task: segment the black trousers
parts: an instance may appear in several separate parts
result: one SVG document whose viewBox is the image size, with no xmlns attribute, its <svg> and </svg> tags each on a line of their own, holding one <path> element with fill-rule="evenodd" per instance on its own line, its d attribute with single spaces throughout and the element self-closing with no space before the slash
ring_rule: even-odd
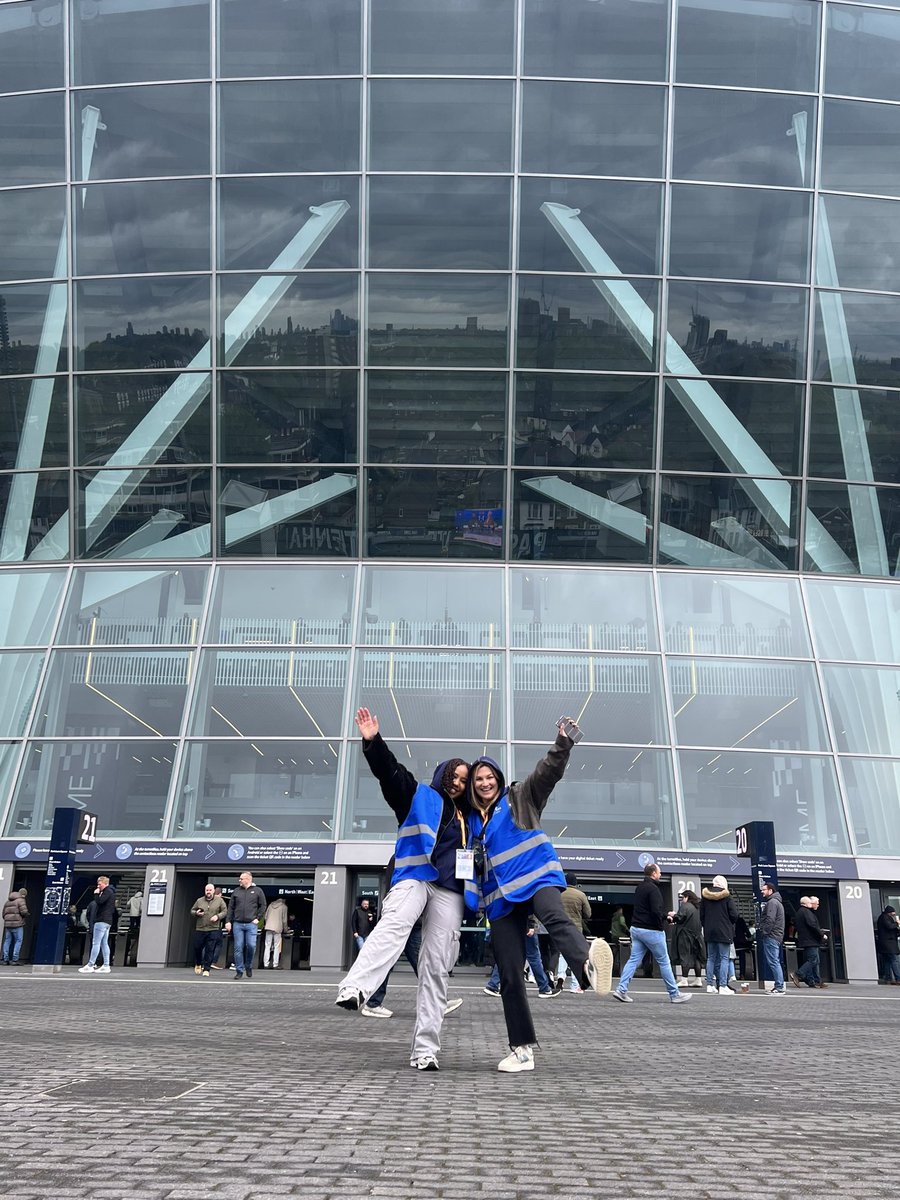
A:
<svg viewBox="0 0 900 1200">
<path fill-rule="evenodd" d="M 529 915 L 534 914 L 545 927 L 555 946 L 564 957 L 582 986 L 588 986 L 584 976 L 584 965 L 588 956 L 588 943 L 562 908 L 560 889 L 553 887 L 540 888 L 529 900 L 516 904 L 510 913 L 491 922 L 491 941 L 500 976 L 500 990 L 510 1047 L 536 1044 L 536 1036 L 527 997 L 524 976 L 526 935 Z"/>
</svg>

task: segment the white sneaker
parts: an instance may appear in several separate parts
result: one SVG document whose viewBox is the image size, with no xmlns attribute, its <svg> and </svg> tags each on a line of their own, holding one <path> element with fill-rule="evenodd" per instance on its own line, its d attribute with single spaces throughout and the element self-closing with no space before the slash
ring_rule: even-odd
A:
<svg viewBox="0 0 900 1200">
<path fill-rule="evenodd" d="M 112 968 L 108 965 L 104 965 L 95 968 L 96 973 L 110 973 Z"/>
<path fill-rule="evenodd" d="M 718 994 L 718 987 L 711 985 L 707 985 L 706 990 L 708 994 Z"/>
<path fill-rule="evenodd" d="M 79 973 L 95 973 L 95 968 L 92 964 L 87 964 L 77 969 Z"/>
<path fill-rule="evenodd" d="M 200 965 L 195 965 L 194 969 L 194 973 L 198 975 L 202 974 L 202 969 Z"/>
<path fill-rule="evenodd" d="M 585 966 L 587 977 L 594 991 L 600 996 L 605 996 L 612 990 L 612 983 L 613 954 L 609 945 L 603 938 L 595 938 L 590 944 L 588 960 Z"/>
<path fill-rule="evenodd" d="M 439 1066 L 437 1059 L 432 1055 L 424 1055 L 411 1062 L 411 1065 L 420 1071 L 439 1071 Z"/>
<path fill-rule="evenodd" d="M 511 1073 L 534 1070 L 534 1056 L 533 1049 L 529 1046 L 521 1046 L 513 1048 L 511 1053 L 498 1064 L 498 1071 L 502 1072 Z"/>
<path fill-rule="evenodd" d="M 676 981 L 676 986 L 680 988 L 686 988 L 690 985 L 686 978 L 677 978 Z"/>
<path fill-rule="evenodd" d="M 359 1010 L 363 1016 L 386 1019 L 392 1017 L 393 1011 L 381 1005 L 373 1007 L 365 1005 Z"/>
<path fill-rule="evenodd" d="M 444 1012 L 444 1018 L 459 1010 L 463 1003 L 463 998 L 454 998 L 449 1001 L 446 1006 Z"/>
<path fill-rule="evenodd" d="M 338 996 L 335 1002 L 335 1006 L 341 1007 L 350 1011 L 356 1011 L 360 1009 L 364 1001 L 364 997 L 358 989 L 351 986 L 345 986 L 340 988 Z"/>
<path fill-rule="evenodd" d="M 704 986 L 702 980 L 699 978 L 697 978 L 688 982 L 688 986 L 692 988 L 701 988 Z"/>
<path fill-rule="evenodd" d="M 727 986 L 718 988 L 718 995 L 730 997 L 734 994 Z"/>
</svg>

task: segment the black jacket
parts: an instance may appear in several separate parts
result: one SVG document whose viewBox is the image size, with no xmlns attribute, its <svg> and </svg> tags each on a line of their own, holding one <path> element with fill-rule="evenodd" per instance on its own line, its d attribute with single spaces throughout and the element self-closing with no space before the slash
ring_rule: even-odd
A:
<svg viewBox="0 0 900 1200">
<path fill-rule="evenodd" d="M 351 918 L 351 930 L 354 936 L 360 936 L 366 938 L 374 926 L 375 922 L 375 913 L 371 908 L 365 909 L 360 905 L 355 908 Z"/>
<path fill-rule="evenodd" d="M 897 939 L 900 935 L 900 926 L 898 926 L 895 914 L 883 912 L 879 916 L 876 923 L 876 940 L 877 948 L 881 954 L 895 955 L 900 953 L 900 944 Z"/>
<path fill-rule="evenodd" d="M 705 959 L 706 955 L 698 907 L 689 901 L 681 904 L 674 917 L 675 929 L 675 944 L 678 962 L 682 965 L 683 970 L 690 969 L 695 959 Z"/>
<path fill-rule="evenodd" d="M 646 878 L 639 883 L 635 892 L 631 926 L 636 928 L 662 931 L 665 927 L 667 914 L 660 888 L 655 881 Z"/>
<path fill-rule="evenodd" d="M 115 927 L 118 915 L 115 904 L 116 891 L 112 885 L 108 885 L 93 898 L 96 905 L 94 919 L 94 923 L 106 923 Z"/>
<path fill-rule="evenodd" d="M 779 942 L 783 942 L 785 930 L 785 912 L 783 903 L 779 892 L 775 891 L 763 904 L 758 930 L 759 935 L 773 938 Z"/>
<path fill-rule="evenodd" d="M 737 907 L 727 888 L 719 890 L 710 886 L 702 889 L 700 907 L 700 917 L 706 941 L 729 945 L 734 941 L 735 925 L 739 915 Z"/>
<path fill-rule="evenodd" d="M 263 891 L 253 883 L 247 889 L 239 885 L 232 894 L 229 900 L 226 918 L 226 923 L 253 923 L 263 916 L 267 905 Z"/>
<path fill-rule="evenodd" d="M 817 915 L 812 909 L 801 906 L 797 911 L 794 921 L 797 945 L 800 950 L 823 945 L 825 939 L 820 927 Z"/>
</svg>

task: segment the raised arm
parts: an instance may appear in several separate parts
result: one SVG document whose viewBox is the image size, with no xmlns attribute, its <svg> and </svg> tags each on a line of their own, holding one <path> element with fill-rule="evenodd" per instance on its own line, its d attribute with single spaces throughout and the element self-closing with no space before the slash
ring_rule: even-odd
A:
<svg viewBox="0 0 900 1200">
<path fill-rule="evenodd" d="M 417 785 L 417 780 L 406 768 L 399 763 L 380 735 L 378 719 L 366 708 L 360 708 L 354 718 L 363 740 L 363 752 L 368 766 L 379 783 L 384 798 L 394 813 L 399 824 L 407 817 Z"/>
</svg>

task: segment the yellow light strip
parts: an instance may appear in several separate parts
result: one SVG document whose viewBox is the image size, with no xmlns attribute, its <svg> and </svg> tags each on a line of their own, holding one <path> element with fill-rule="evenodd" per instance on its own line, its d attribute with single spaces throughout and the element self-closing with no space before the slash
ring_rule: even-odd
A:
<svg viewBox="0 0 900 1200">
<path fill-rule="evenodd" d="M 86 681 L 85 686 L 111 704 L 158 737 L 165 737 L 166 735 L 156 729 L 134 713 L 105 693 Z"/>
<path fill-rule="evenodd" d="M 402 735 L 405 740 L 408 737 L 392 685 L 389 689 L 389 693 L 399 722 Z"/>
<path fill-rule="evenodd" d="M 750 736 L 768 722 L 779 715 L 797 701 L 798 697 L 794 697 L 780 708 L 761 721 L 755 726 L 749 730 L 731 746 L 737 746 L 744 740 Z"/>
<path fill-rule="evenodd" d="M 260 757 L 264 757 L 264 753 L 252 742 L 250 742 L 251 748 L 253 748 Z"/>
<path fill-rule="evenodd" d="M 90 686 L 89 682 L 92 668 L 92 653 L 89 652 L 87 658 L 84 681 L 86 685 Z M 89 645 L 93 646 L 95 642 L 97 618 L 92 616 L 90 630 Z"/>
<path fill-rule="evenodd" d="M 677 709 L 673 715 L 677 717 L 697 695 L 696 691 L 690 694 L 682 706 Z"/>
<path fill-rule="evenodd" d="M 244 737 L 242 731 L 235 725 L 219 710 L 214 706 L 210 705 L 210 709 L 218 716 L 240 737 Z"/>
<path fill-rule="evenodd" d="M 320 736 L 324 739 L 326 735 L 314 718 L 307 707 L 297 693 L 293 686 L 289 686 L 289 690 L 308 718 Z"/>
</svg>

